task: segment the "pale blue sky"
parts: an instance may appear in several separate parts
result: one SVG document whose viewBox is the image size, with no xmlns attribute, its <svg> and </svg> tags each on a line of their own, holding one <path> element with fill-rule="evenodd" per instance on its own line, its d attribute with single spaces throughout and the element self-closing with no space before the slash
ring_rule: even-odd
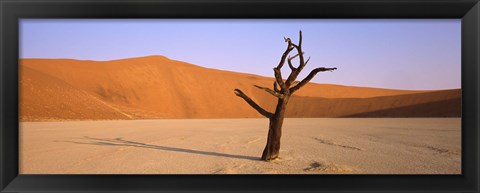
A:
<svg viewBox="0 0 480 193">
<path fill-rule="evenodd" d="M 348 20 L 331 19 L 251 20 L 163 19 L 126 20 L 72 19 L 22 19 L 20 23 L 20 58 L 66 58 L 86 60 L 107 60 L 154 55 L 162 55 L 172 59 L 179 60 L 206 67 L 269 76 L 273 76 L 272 68 L 276 66 L 286 46 L 283 37 L 291 37 L 296 43 L 299 29 L 303 31 L 305 56 L 311 56 L 311 61 L 299 78 L 303 78 L 313 67 L 337 67 L 338 71 L 318 74 L 313 82 L 360 86 L 402 89 L 440 89 L 461 88 L 461 23 L 459 19 L 437 20 L 389 20 L 385 19 L 369 20 L 352 19 Z M 288 67 L 284 67 L 284 74 L 290 73 Z"/>
</svg>

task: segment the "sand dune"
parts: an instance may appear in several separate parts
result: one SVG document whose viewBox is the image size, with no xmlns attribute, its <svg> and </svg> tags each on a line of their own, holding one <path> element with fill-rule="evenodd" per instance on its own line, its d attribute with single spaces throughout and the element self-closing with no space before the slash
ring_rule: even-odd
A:
<svg viewBox="0 0 480 193">
<path fill-rule="evenodd" d="M 291 106 L 287 114 L 290 117 L 460 117 L 461 111 L 461 101 L 460 99 L 461 91 L 457 89 L 453 90 L 435 91 L 421 93 L 397 95 L 393 96 L 385 96 L 359 99 L 361 98 L 328 99 L 311 97 L 297 97 L 292 99 Z"/>
<path fill-rule="evenodd" d="M 78 119 L 126 119 L 128 117 L 107 104 L 91 95 L 68 84 L 56 78 L 26 67 L 22 67 L 23 74 L 20 92 L 20 113 L 22 119 L 33 120 Z"/>
<path fill-rule="evenodd" d="M 232 72 L 206 68 L 160 56 L 145 57 L 106 61 L 96 61 L 61 59 L 22 59 L 20 69 L 20 90 L 21 94 L 20 109 L 20 119 L 26 121 L 86 119 L 141 119 L 164 118 L 246 118 L 261 117 L 258 113 L 233 94 L 233 89 L 238 88 L 242 90 L 267 109 L 272 110 L 276 99 L 252 85 L 256 85 L 272 87 L 273 78 L 249 74 Z M 460 116 L 460 94 L 460 90 L 432 91 L 410 91 L 310 83 L 298 92 L 287 110 L 287 117 L 327 117 L 358 116 L 399 117 L 415 115 L 421 117 L 438 116 L 443 117 Z M 446 107 L 441 101 L 449 101 Z"/>
</svg>

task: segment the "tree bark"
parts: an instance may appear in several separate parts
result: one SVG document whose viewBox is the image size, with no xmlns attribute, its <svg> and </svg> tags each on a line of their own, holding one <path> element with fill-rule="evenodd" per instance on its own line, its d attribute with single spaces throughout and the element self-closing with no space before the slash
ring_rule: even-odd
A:
<svg viewBox="0 0 480 193">
<path fill-rule="evenodd" d="M 286 108 L 289 98 L 289 96 L 287 96 L 283 98 L 279 98 L 278 101 L 276 109 L 274 115 L 268 120 L 270 121 L 268 135 L 267 139 L 267 143 L 263 152 L 262 155 L 261 159 L 267 161 L 273 160 L 279 157 L 280 144 L 282 132 L 282 127 L 285 114 Z"/>
</svg>

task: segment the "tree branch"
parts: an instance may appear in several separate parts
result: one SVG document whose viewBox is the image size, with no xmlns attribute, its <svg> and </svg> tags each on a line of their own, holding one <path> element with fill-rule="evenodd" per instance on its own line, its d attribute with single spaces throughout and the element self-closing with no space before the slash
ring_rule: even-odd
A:
<svg viewBox="0 0 480 193">
<path fill-rule="evenodd" d="M 299 64 L 297 68 L 294 69 L 296 70 L 292 70 L 292 72 L 287 79 L 285 83 L 286 87 L 288 87 L 290 88 L 293 81 L 295 81 L 297 77 L 306 65 L 304 58 L 304 53 L 301 46 L 302 44 L 302 33 L 303 32 L 299 31 L 299 36 L 300 36 L 299 40 L 299 44 L 297 45 L 293 43 L 292 44 L 291 43 L 292 47 L 296 48 L 297 52 L 297 54 L 299 57 Z M 290 63 L 289 64 L 290 66 Z"/>
<path fill-rule="evenodd" d="M 293 56 L 288 58 L 288 60 L 291 60 L 299 56 L 298 52 L 297 54 Z M 301 53 L 304 54 L 304 52 Z"/>
<path fill-rule="evenodd" d="M 307 64 L 304 61 L 303 53 L 302 48 L 302 43 L 303 35 L 302 37 L 302 32 L 300 29 L 299 34 L 299 44 L 297 48 L 300 58 L 300 66 L 297 68 L 302 69 L 303 69 L 303 67 Z"/>
<path fill-rule="evenodd" d="M 300 29 L 299 34 L 299 47 L 303 46 L 302 45 L 302 32 Z"/>
<path fill-rule="evenodd" d="M 298 68 L 296 68 L 294 67 L 291 61 L 295 58 L 299 56 L 298 52 L 297 54 L 291 57 L 288 57 L 287 62 L 288 60 L 288 64 L 291 70 L 294 71 Z M 304 54 L 304 52 L 301 53 Z"/>
<path fill-rule="evenodd" d="M 310 60 L 310 56 L 309 56 L 305 63 L 306 66 Z"/>
<path fill-rule="evenodd" d="M 292 46 L 297 49 L 298 53 L 298 54 L 300 57 L 300 66 L 299 64 L 298 69 L 300 69 L 300 72 L 306 64 L 305 65 L 303 54 L 305 53 L 302 50 L 302 39 L 303 39 L 302 35 L 302 31 L 300 29 L 299 34 L 299 44 L 297 45 L 293 43 L 291 43 Z"/>
<path fill-rule="evenodd" d="M 288 64 L 291 70 L 291 71 L 295 71 L 296 69 L 293 65 L 290 59 L 288 59 Z"/>
<path fill-rule="evenodd" d="M 280 87 L 281 89 L 286 90 L 288 89 L 283 81 L 282 74 L 281 76 L 281 71 L 277 68 L 273 68 L 274 72 L 274 75 L 276 79 L 276 81 Z"/>
<path fill-rule="evenodd" d="M 283 94 L 276 92 L 275 91 L 265 87 L 257 86 L 259 85 L 254 85 L 255 87 L 263 90 L 278 98 L 283 98 Z"/>
<path fill-rule="evenodd" d="M 287 48 L 283 54 L 279 63 L 276 68 L 281 69 L 283 66 L 288 55 L 294 48 L 293 46 L 292 48 L 292 43 L 290 39 L 291 38 L 285 38 L 285 40 L 288 44 Z"/>
<path fill-rule="evenodd" d="M 241 90 L 237 89 L 235 89 L 234 92 L 236 95 L 242 98 L 253 108 L 258 112 L 264 116 L 268 118 L 274 117 L 273 116 L 273 114 L 265 110 L 257 104 L 249 97 L 242 92 Z"/>
<path fill-rule="evenodd" d="M 274 81 L 273 87 L 276 92 L 280 92 L 280 89 L 277 88 L 278 84 L 277 81 Z"/>
<path fill-rule="evenodd" d="M 294 81 L 291 85 L 291 86 L 295 86 L 297 84 L 301 82 L 299 81 Z"/>
<path fill-rule="evenodd" d="M 299 60 L 299 67 L 298 65 L 297 69 L 304 69 L 302 68 L 306 65 L 305 62 L 303 54 L 304 52 L 302 50 L 301 46 L 297 46 L 293 44 L 292 44 L 297 50 L 300 62 Z"/>
<path fill-rule="evenodd" d="M 290 38 L 286 38 L 284 37 L 285 42 L 289 43 L 288 44 L 287 48 L 283 54 L 279 63 L 277 66 L 278 67 L 273 68 L 275 77 L 277 82 L 282 89 L 284 90 L 288 90 L 288 88 L 283 81 L 283 80 L 280 69 L 282 68 L 288 55 L 294 48 L 292 45 L 291 39 Z"/>
<path fill-rule="evenodd" d="M 338 69 L 336 68 L 327 68 L 321 67 L 313 70 L 299 83 L 295 86 L 291 88 L 290 89 L 290 93 L 292 93 L 296 91 L 305 85 L 319 72 L 332 71 Z"/>
</svg>

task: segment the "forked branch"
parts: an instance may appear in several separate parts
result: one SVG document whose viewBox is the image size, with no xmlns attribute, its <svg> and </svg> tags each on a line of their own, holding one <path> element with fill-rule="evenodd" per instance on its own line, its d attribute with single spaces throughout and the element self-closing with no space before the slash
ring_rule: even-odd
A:
<svg viewBox="0 0 480 193">
<path fill-rule="evenodd" d="M 278 98 L 283 98 L 283 94 L 277 92 L 268 88 L 259 86 L 258 85 L 254 85 L 255 87 L 263 90 Z"/>
<path fill-rule="evenodd" d="M 297 54 L 293 56 L 288 58 L 288 60 L 292 60 L 297 57 L 299 56 L 298 52 Z M 301 53 L 304 54 L 304 52 Z"/>
<path fill-rule="evenodd" d="M 290 89 L 290 93 L 292 93 L 296 91 L 305 85 L 319 72 L 323 72 L 336 70 L 338 68 L 327 68 L 321 67 L 313 70 L 301 81 L 295 86 L 291 88 Z"/>
<path fill-rule="evenodd" d="M 298 52 L 297 54 L 291 57 L 288 57 L 287 61 L 289 66 L 292 71 L 296 71 L 294 70 L 298 69 L 294 67 L 292 63 L 292 60 L 300 55 Z M 304 54 L 304 52 L 301 53 Z"/>
<path fill-rule="evenodd" d="M 235 89 L 234 92 L 236 95 L 244 99 L 250 106 L 256 110 L 261 114 L 266 117 L 269 118 L 273 117 L 273 114 L 265 110 L 256 103 L 249 97 L 242 92 L 241 90 L 237 89 Z"/>
<path fill-rule="evenodd" d="M 290 38 L 285 38 L 284 36 L 285 42 L 289 43 L 288 44 L 287 48 L 285 51 L 282 55 L 281 59 L 278 65 L 274 68 L 273 68 L 276 81 L 281 88 L 286 91 L 288 88 L 283 81 L 282 75 L 280 70 L 283 66 L 289 54 L 294 48 L 295 47 L 291 45 L 293 45 Z"/>
<path fill-rule="evenodd" d="M 302 31 L 299 31 L 299 44 L 297 45 L 293 43 L 290 44 L 297 50 L 297 54 L 295 56 L 288 58 L 289 67 L 293 70 L 292 71 L 288 77 L 285 83 L 286 87 L 292 88 L 291 87 L 292 84 L 308 62 L 308 59 L 306 63 L 304 59 L 304 53 L 302 50 L 302 39 L 303 39 L 302 35 Z M 291 59 L 296 58 L 294 57 L 299 57 L 299 65 L 295 68 L 291 63 Z"/>
</svg>

